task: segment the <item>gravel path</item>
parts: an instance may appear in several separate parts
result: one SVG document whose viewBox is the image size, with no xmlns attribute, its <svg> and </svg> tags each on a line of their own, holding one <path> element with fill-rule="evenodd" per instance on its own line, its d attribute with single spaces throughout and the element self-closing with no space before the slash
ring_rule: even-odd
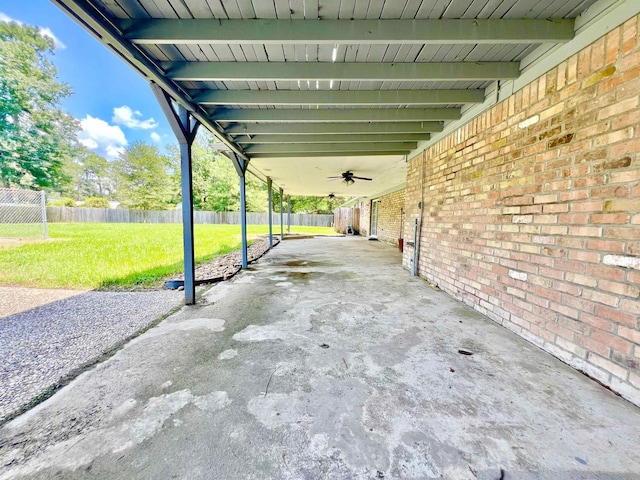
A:
<svg viewBox="0 0 640 480">
<path fill-rule="evenodd" d="M 141 292 L 84 292 L 68 298 L 58 299 L 50 303 L 18 313 L 0 318 L 0 418 L 0 422 L 7 417 L 32 401 L 73 371 L 91 362 L 181 303 L 183 296 L 182 292 L 164 290 Z M 3 299 L 8 297 L 7 289 L 3 289 Z M 40 290 L 41 296 L 47 292 Z"/>
<path fill-rule="evenodd" d="M 52 302 L 79 295 L 88 290 L 51 289 L 16 287 L 8 287 L 0 286 L 0 322 L 2 317 L 5 317 L 30 310 L 31 309 L 45 305 Z"/>
</svg>

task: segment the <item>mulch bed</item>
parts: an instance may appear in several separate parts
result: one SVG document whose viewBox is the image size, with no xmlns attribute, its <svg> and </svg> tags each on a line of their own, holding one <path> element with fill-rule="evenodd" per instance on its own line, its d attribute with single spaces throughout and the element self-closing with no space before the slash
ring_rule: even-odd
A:
<svg viewBox="0 0 640 480">
<path fill-rule="evenodd" d="M 195 274 L 196 284 L 211 283 L 227 280 L 241 270 L 242 260 L 242 254 L 241 250 L 237 250 L 204 264 L 197 266 L 195 270 Z M 269 249 L 269 237 L 261 237 L 248 247 L 248 262 L 250 263 L 262 257 Z M 176 288 L 181 285 L 184 280 L 184 273 L 166 282 L 168 288 Z M 280 240 L 274 236 L 273 241 L 274 246 L 278 244 Z"/>
</svg>

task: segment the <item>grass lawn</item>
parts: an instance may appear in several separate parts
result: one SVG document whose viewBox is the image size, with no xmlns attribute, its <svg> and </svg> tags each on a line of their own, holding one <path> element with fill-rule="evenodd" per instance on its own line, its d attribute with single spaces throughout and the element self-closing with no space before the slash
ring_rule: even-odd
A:
<svg viewBox="0 0 640 480">
<path fill-rule="evenodd" d="M 49 227 L 49 241 L 0 248 L 0 285 L 15 285 L 57 288 L 117 288 L 148 287 L 156 285 L 168 276 L 182 271 L 182 225 L 176 224 L 60 223 L 51 223 Z M 241 241 L 239 225 L 195 225 L 195 248 L 196 262 L 201 263 L 240 248 Z M 332 228 L 291 226 L 291 233 L 335 234 Z M 248 225 L 248 236 L 268 233 L 268 225 Z M 274 229 L 274 234 L 279 232 L 279 224 Z"/>
</svg>

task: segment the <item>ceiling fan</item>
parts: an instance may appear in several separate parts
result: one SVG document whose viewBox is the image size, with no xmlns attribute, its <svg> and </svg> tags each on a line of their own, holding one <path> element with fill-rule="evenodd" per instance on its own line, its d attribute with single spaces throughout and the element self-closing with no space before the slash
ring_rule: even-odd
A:
<svg viewBox="0 0 640 480">
<path fill-rule="evenodd" d="M 357 176 L 355 176 L 353 172 L 349 171 L 345 171 L 339 176 L 327 177 L 330 179 L 337 179 L 342 178 L 344 183 L 348 185 L 354 184 L 356 179 L 360 180 L 371 181 L 372 181 L 372 178 L 363 177 Z"/>
</svg>

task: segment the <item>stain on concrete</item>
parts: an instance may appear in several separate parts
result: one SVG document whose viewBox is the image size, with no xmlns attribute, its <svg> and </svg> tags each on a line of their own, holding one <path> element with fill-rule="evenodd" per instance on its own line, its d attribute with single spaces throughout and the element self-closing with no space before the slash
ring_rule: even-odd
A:
<svg viewBox="0 0 640 480">
<path fill-rule="evenodd" d="M 226 392 L 214 392 L 201 396 L 193 395 L 188 389 L 150 398 L 141 410 L 135 411 L 138 402 L 130 398 L 111 412 L 108 424 L 95 430 L 79 431 L 65 440 L 51 445 L 36 453 L 31 458 L 31 462 L 4 474 L 0 474 L 1 480 L 34 474 L 46 468 L 74 470 L 89 464 L 98 457 L 111 453 L 120 454 L 139 445 L 157 434 L 172 417 L 189 404 L 193 404 L 202 411 L 213 412 L 223 409 L 231 403 Z"/>
<path fill-rule="evenodd" d="M 152 338 L 176 332 L 185 332 L 204 329 L 213 332 L 220 332 L 224 330 L 225 321 L 217 318 L 193 318 L 175 322 L 164 322 L 149 331 L 143 336 L 136 338 L 132 342 L 146 341 Z"/>
<path fill-rule="evenodd" d="M 233 358 L 237 356 L 238 354 L 237 350 L 233 349 L 229 349 L 222 352 L 218 355 L 218 359 L 221 360 L 228 360 Z"/>
</svg>

